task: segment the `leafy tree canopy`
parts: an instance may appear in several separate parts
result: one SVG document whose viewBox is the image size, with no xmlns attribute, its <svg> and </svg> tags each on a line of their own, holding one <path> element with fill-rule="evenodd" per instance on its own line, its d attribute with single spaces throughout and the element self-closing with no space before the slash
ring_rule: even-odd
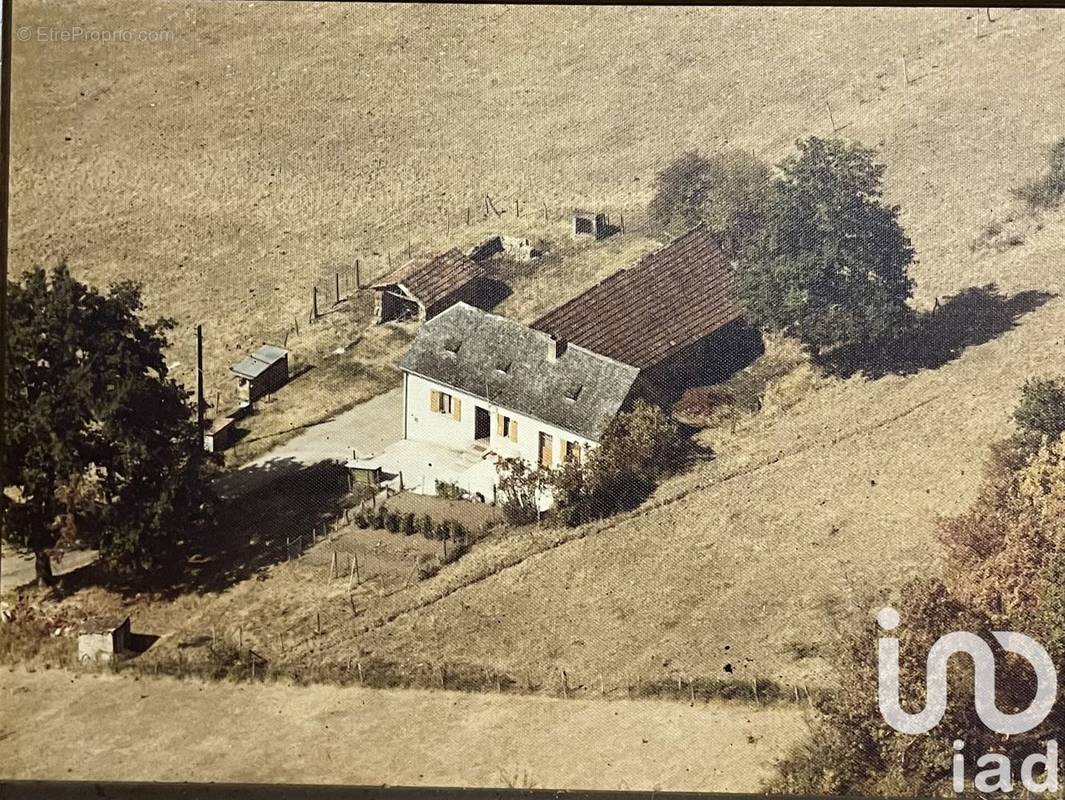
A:
<svg viewBox="0 0 1065 800">
<path fill-rule="evenodd" d="M 155 565 L 204 513 L 209 501 L 206 479 L 208 463 L 203 455 L 194 413 L 182 386 L 169 377 L 163 352 L 174 321 L 162 319 L 148 325 L 141 321 L 141 289 L 133 282 L 118 283 L 104 294 L 75 280 L 64 263 L 49 273 L 40 268 L 27 272 L 18 283 L 8 283 L 8 373 L 4 447 L 0 459 L 0 532 L 6 542 L 35 554 L 39 580 L 51 583 L 51 555 L 80 542 L 99 549 L 106 562 L 123 569 L 147 569 Z"/>
<path fill-rule="evenodd" d="M 559 518 L 567 524 L 574 525 L 616 513 L 636 506 L 653 490 L 658 478 L 676 468 L 684 457 L 684 448 L 676 424 L 658 407 L 641 400 L 634 404 L 632 409 L 615 415 L 606 428 L 597 447 L 591 450 L 584 462 L 569 462 L 554 472 L 552 478 L 553 490 Z"/>
<path fill-rule="evenodd" d="M 814 137 L 797 143 L 799 152 L 780 164 L 769 218 L 758 239 L 746 249 L 740 263 L 741 292 L 750 317 L 766 329 L 794 335 L 817 352 L 846 345 L 864 346 L 904 329 L 912 316 L 906 301 L 911 297 L 913 284 L 907 273 L 916 252 L 898 221 L 898 208 L 884 204 L 882 193 L 883 166 L 875 161 L 873 150 L 857 144 Z"/>
<path fill-rule="evenodd" d="M 772 186 L 769 166 L 746 151 L 726 151 L 709 157 L 693 152 L 683 153 L 656 176 L 655 193 L 650 204 L 650 215 L 663 230 L 675 237 L 703 223 L 731 254 L 736 255 L 758 234 L 765 221 L 770 203 Z"/>
</svg>

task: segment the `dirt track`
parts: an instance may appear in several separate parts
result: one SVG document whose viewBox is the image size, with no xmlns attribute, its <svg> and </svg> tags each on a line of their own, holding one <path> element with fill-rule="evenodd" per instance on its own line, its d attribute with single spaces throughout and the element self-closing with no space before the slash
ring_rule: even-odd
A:
<svg viewBox="0 0 1065 800">
<path fill-rule="evenodd" d="M 585 701 L 421 691 L 390 691 L 322 686 L 248 685 L 78 674 L 58 670 L 32 673 L 21 671 L 4 674 L 0 691 L 0 757 L 2 777 L 101 780 L 226 781 L 573 788 L 757 791 L 771 764 L 805 729 L 802 713 L 794 709 L 636 701 Z"/>
</svg>

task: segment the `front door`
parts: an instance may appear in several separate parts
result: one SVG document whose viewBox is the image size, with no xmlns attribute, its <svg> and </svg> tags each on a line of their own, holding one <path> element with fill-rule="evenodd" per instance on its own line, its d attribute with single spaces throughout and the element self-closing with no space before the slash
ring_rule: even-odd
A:
<svg viewBox="0 0 1065 800">
<path fill-rule="evenodd" d="M 475 440 L 489 439 L 491 434 L 491 415 L 487 409 L 479 407 L 475 407 Z"/>
</svg>

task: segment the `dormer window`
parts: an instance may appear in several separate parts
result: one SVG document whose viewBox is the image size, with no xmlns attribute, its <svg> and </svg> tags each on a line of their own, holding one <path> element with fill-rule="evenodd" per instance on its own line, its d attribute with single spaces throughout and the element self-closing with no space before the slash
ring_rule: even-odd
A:
<svg viewBox="0 0 1065 800">
<path fill-rule="evenodd" d="M 565 389 L 564 396 L 568 401 L 575 402 L 579 397 L 583 388 L 583 384 L 572 384 Z"/>
<path fill-rule="evenodd" d="M 461 340 L 457 338 L 448 338 L 443 343 L 444 352 L 453 356 L 457 356 L 461 346 Z"/>
<path fill-rule="evenodd" d="M 497 360 L 494 367 L 495 371 L 503 375 L 509 375 L 512 364 L 512 362 L 508 360 Z"/>
</svg>

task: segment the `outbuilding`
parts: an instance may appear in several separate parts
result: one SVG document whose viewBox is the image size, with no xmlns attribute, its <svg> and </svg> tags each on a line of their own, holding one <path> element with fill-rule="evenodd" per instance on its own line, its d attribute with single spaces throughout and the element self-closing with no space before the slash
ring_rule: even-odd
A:
<svg viewBox="0 0 1065 800">
<path fill-rule="evenodd" d="M 459 301 L 479 305 L 483 303 L 488 272 L 480 263 L 458 249 L 454 248 L 423 263 L 412 261 L 382 279 L 371 287 L 375 293 L 374 322 L 378 324 L 391 321 L 416 320 L 429 320 Z"/>
<path fill-rule="evenodd" d="M 275 346 L 265 344 L 230 369 L 237 380 L 237 398 L 243 405 L 248 405 L 283 386 L 288 381 L 288 359 L 289 351 Z"/>
<path fill-rule="evenodd" d="M 227 416 L 214 419 L 204 434 L 204 448 L 206 452 L 214 453 L 223 451 L 233 443 L 236 431 L 236 418 Z"/>
<path fill-rule="evenodd" d="M 117 657 L 130 649 L 130 617 L 121 618 L 99 618 L 87 621 L 80 629 L 78 640 L 78 661 L 97 663 L 105 663 L 113 661 Z"/>
</svg>

